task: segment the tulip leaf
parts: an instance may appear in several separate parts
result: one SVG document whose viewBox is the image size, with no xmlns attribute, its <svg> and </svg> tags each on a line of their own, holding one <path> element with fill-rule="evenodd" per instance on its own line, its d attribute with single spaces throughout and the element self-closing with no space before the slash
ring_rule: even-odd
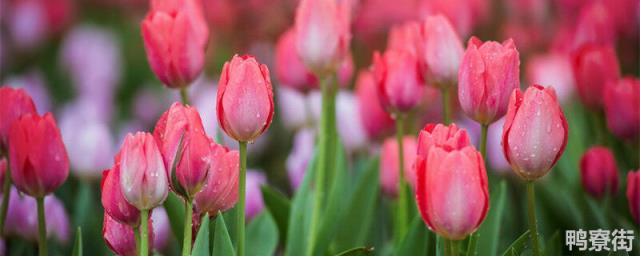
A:
<svg viewBox="0 0 640 256">
<path fill-rule="evenodd" d="M 247 228 L 247 242 L 248 246 L 247 251 L 247 256 L 269 256 L 274 254 L 278 244 L 278 228 L 272 216 L 269 211 L 263 211 L 260 215 L 256 216 L 250 223 Z"/>
<path fill-rule="evenodd" d="M 286 235 L 291 205 L 290 201 L 287 197 L 277 190 L 269 186 L 262 186 L 261 188 L 264 201 L 266 207 L 271 214 L 277 225 L 279 235 L 281 241 L 286 241 Z"/>
<path fill-rule="evenodd" d="M 355 182 L 355 188 L 349 200 L 345 210 L 339 210 L 345 212 L 343 219 L 343 223 L 348 223 L 348 225 L 340 225 L 335 241 L 335 249 L 338 251 L 345 250 L 354 246 L 359 246 L 365 244 L 375 213 L 377 200 L 379 195 L 378 158 L 372 158 L 367 164 L 364 172 L 358 178 Z"/>
<path fill-rule="evenodd" d="M 373 253 L 374 249 L 373 247 L 358 247 L 350 249 L 349 249 L 339 253 L 335 256 L 355 256 L 366 255 L 370 255 Z"/>
<path fill-rule="evenodd" d="M 480 228 L 476 233 L 477 244 L 483 245 L 475 248 L 469 248 L 467 255 L 475 255 L 476 250 L 477 248 L 477 255 L 497 255 L 500 239 L 495 239 L 501 237 L 502 224 L 503 222 L 502 218 L 506 201 L 506 183 L 503 179 L 491 194 L 490 206 L 485 219 Z"/>
<path fill-rule="evenodd" d="M 430 245 L 429 242 L 433 240 L 431 238 L 434 234 L 428 230 L 421 217 L 416 215 L 413 220 L 407 234 L 405 235 L 403 240 L 397 248 L 397 253 L 394 255 L 427 255 L 428 249 Z"/>
<path fill-rule="evenodd" d="M 172 231 L 178 242 L 183 240 L 183 236 L 184 214 L 185 216 L 184 209 L 184 203 L 176 194 L 172 193 L 168 193 L 167 198 L 163 205 L 167 212 L 167 213 Z"/>
<path fill-rule="evenodd" d="M 209 222 L 210 222 L 208 214 L 204 214 L 200 223 L 200 227 L 195 240 L 192 251 L 192 256 L 205 256 L 209 255 L 210 248 L 209 241 Z"/>
<path fill-rule="evenodd" d="M 78 227 L 76 233 L 76 237 L 73 249 L 72 255 L 75 256 L 79 256 L 83 255 L 83 248 L 82 235 L 82 231 L 81 227 Z"/>
<path fill-rule="evenodd" d="M 504 256 L 511 255 L 520 255 L 522 252 L 529 244 L 530 238 L 529 240 L 530 231 L 528 230 L 519 237 L 506 249 L 502 255 Z"/>
<path fill-rule="evenodd" d="M 308 229 L 313 203 L 313 193 L 310 189 L 310 184 L 314 177 L 317 155 L 317 150 L 315 150 L 314 155 L 308 164 L 304 179 L 303 180 L 292 200 L 288 223 L 287 238 L 285 249 L 285 256 L 290 256 L 305 255 L 306 244 L 308 235 Z"/>
<path fill-rule="evenodd" d="M 235 255 L 234 248 L 222 214 L 218 213 L 216 218 L 215 233 L 212 255 L 227 255 L 231 256 Z"/>
</svg>

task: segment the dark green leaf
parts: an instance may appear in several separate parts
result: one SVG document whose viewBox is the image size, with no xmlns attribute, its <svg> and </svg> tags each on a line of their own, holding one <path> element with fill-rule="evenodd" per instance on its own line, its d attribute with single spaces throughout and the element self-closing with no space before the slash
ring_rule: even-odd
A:
<svg viewBox="0 0 640 256">
<path fill-rule="evenodd" d="M 76 233 L 76 237 L 73 249 L 73 251 L 72 255 L 75 256 L 79 256 L 83 255 L 83 248 L 82 235 L 82 231 L 81 227 L 78 227 Z"/>
<path fill-rule="evenodd" d="M 503 216 L 506 199 L 506 183 L 503 179 L 491 194 L 490 207 L 486 218 L 477 232 L 477 244 L 481 245 L 480 247 L 476 247 L 478 255 L 497 255 L 501 234 L 501 226 L 503 222 L 502 217 Z M 469 252 L 467 252 L 467 255 L 476 255 Z"/>
<path fill-rule="evenodd" d="M 434 235 L 433 233 L 429 231 L 420 216 L 416 216 L 412 222 L 409 230 L 407 234 L 397 248 L 397 252 L 396 255 L 427 255 L 427 250 L 429 246 L 430 237 Z"/>
<path fill-rule="evenodd" d="M 280 192 L 269 186 L 262 186 L 262 193 L 265 205 L 268 210 L 271 214 L 277 225 L 280 236 L 280 240 L 286 241 L 286 235 L 291 204 L 290 200 L 284 195 Z"/>
<path fill-rule="evenodd" d="M 373 253 L 374 249 L 373 247 L 359 247 L 355 248 L 349 249 L 337 254 L 336 256 L 353 256 L 366 255 L 370 255 Z"/>
<path fill-rule="evenodd" d="M 529 242 L 530 238 L 529 237 L 530 231 L 528 230 L 524 233 L 511 244 L 505 251 L 502 255 L 504 256 L 507 255 L 513 255 L 513 253 L 517 253 L 515 254 L 518 255 L 529 245 Z"/>
<path fill-rule="evenodd" d="M 198 232 L 193 246 L 192 255 L 195 256 L 208 256 L 210 251 L 209 238 L 209 222 L 210 222 L 208 214 L 204 214 L 200 223 L 200 227 Z"/>
<path fill-rule="evenodd" d="M 562 253 L 562 249 L 563 243 L 560 236 L 560 232 L 556 231 L 548 240 L 545 247 L 545 255 L 561 255 Z"/>
<path fill-rule="evenodd" d="M 169 193 L 165 202 L 164 203 L 164 208 L 166 209 L 172 231 L 172 232 L 178 241 L 182 241 L 183 239 L 184 214 L 184 204 L 183 200 L 179 198 L 175 193 Z"/>
<path fill-rule="evenodd" d="M 231 256 L 236 255 L 225 223 L 224 218 L 222 214 L 218 213 L 216 220 L 215 236 L 214 241 L 212 255 L 223 255 L 227 256 L 227 255 Z"/>
<path fill-rule="evenodd" d="M 265 211 L 253 219 L 250 223 L 247 229 L 247 242 L 248 246 L 247 251 L 247 256 L 269 256 L 274 254 L 278 243 L 278 228 L 269 211 Z"/>
</svg>

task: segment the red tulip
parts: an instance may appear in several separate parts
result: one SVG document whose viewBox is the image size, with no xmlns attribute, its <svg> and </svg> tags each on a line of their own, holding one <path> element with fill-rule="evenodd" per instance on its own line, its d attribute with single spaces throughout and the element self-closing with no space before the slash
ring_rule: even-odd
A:
<svg viewBox="0 0 640 256">
<path fill-rule="evenodd" d="M 520 66 L 519 54 L 515 47 L 514 42 L 510 39 L 502 43 L 502 44 L 492 41 L 482 43 L 479 39 L 472 37 L 468 43 L 467 49 L 461 63 L 458 75 L 459 86 L 458 95 L 461 107 L 468 116 L 478 122 L 486 125 L 490 124 L 504 116 L 506 112 L 510 94 L 512 90 L 520 87 L 519 74 L 519 64 Z"/>
<path fill-rule="evenodd" d="M 165 169 L 167 170 L 171 188 L 179 195 L 186 198 L 191 198 L 199 191 L 203 184 L 210 168 L 210 158 L 209 139 L 205 133 L 200 116 L 195 108 L 190 106 L 185 106 L 176 101 L 167 111 L 163 113 L 157 123 L 153 134 L 162 155 Z M 173 168 L 175 164 L 175 173 Z"/>
<path fill-rule="evenodd" d="M 138 209 L 127 201 L 124 196 L 120 184 L 120 155 L 118 154 L 115 158 L 114 166 L 109 170 L 104 170 L 101 185 L 101 202 L 103 207 L 108 215 L 120 223 L 126 224 L 132 227 L 135 227 L 139 225 L 140 213 Z"/>
<path fill-rule="evenodd" d="M 145 48 L 150 66 L 158 78 L 167 86 L 171 88 L 180 88 L 188 86 L 202 71 L 205 61 L 205 53 L 208 42 L 209 32 L 203 13 L 200 1 L 196 0 L 152 0 L 150 10 L 141 25 Z"/>
<path fill-rule="evenodd" d="M 22 116 L 12 124 L 9 134 L 9 148 L 12 180 L 16 187 L 22 192 L 34 197 L 42 197 L 52 192 L 64 183 L 69 173 L 69 160 L 58 128 L 55 119 L 51 113 L 46 113 L 43 117 L 36 114 L 27 114 Z"/>
<path fill-rule="evenodd" d="M 103 238 L 110 250 L 116 254 L 122 256 L 137 256 L 136 240 L 133 228 L 132 227 L 118 222 L 105 212 L 104 216 L 102 232 Z M 151 224 L 152 221 L 149 218 L 149 241 L 153 241 L 154 234 L 153 233 L 153 228 Z"/>
<path fill-rule="evenodd" d="M 416 57 L 407 51 L 388 50 L 382 55 L 378 52 L 374 52 L 373 69 L 373 73 L 376 80 L 378 90 L 378 94 L 383 107 L 389 112 L 406 112 L 411 110 L 419 104 L 423 96 L 424 84 L 422 76 L 419 70 L 419 65 Z"/>
<path fill-rule="evenodd" d="M 455 81 L 457 81 L 458 72 L 463 53 L 463 47 L 460 38 L 447 18 L 441 15 L 428 16 L 421 28 L 423 35 L 418 48 L 420 51 L 419 60 L 425 64 L 427 72 L 426 78 L 429 84 L 440 86 L 455 86 Z"/>
<path fill-rule="evenodd" d="M 21 116 L 28 113 L 37 115 L 35 106 L 30 96 L 22 89 L 16 89 L 6 86 L 0 87 L 0 120 L 3 120 L 0 123 L 0 150 L 8 146 L 7 141 L 11 124 Z"/>
<path fill-rule="evenodd" d="M 235 55 L 231 61 L 225 63 L 220 78 L 219 87 L 217 93 L 217 106 L 218 120 L 222 129 L 231 137 L 238 141 L 251 142 L 261 135 L 269 126 L 273 117 L 274 108 L 272 87 L 268 68 L 263 64 L 259 64 L 255 58 L 247 55 L 243 56 Z"/>
<path fill-rule="evenodd" d="M 296 46 L 298 54 L 307 67 L 315 72 L 323 72 L 336 69 L 339 62 L 346 56 L 348 52 L 350 36 L 349 25 L 349 16 L 350 8 L 347 1 L 325 0 L 301 0 L 297 8 L 295 18 L 296 42 Z"/>
<path fill-rule="evenodd" d="M 140 210 L 149 210 L 159 205 L 166 199 L 169 188 L 167 175 L 161 154 L 152 135 L 148 133 L 139 132 L 134 135 L 128 134 L 126 137 L 120 152 L 120 185 L 124 196 L 128 202 Z"/>
<path fill-rule="evenodd" d="M 626 193 L 631 214 L 636 223 L 640 225 L 640 168 L 639 170 L 633 171 L 628 172 L 627 179 L 627 189 Z"/>
<path fill-rule="evenodd" d="M 362 123 L 367 133 L 369 138 L 378 138 L 393 131 L 395 123 L 389 114 L 383 108 L 380 102 L 377 92 L 377 86 L 373 75 L 369 70 L 364 70 L 360 72 L 356 81 L 356 96 L 358 100 L 358 106 Z"/>
<path fill-rule="evenodd" d="M 550 87 L 545 88 L 539 85 L 532 85 L 523 93 L 518 89 L 513 91 L 509 103 L 509 107 L 503 128 L 502 141 L 503 150 L 505 157 L 516 173 L 526 180 L 535 180 L 547 174 L 559 159 L 563 152 L 567 143 L 568 131 L 568 126 L 562 110 L 557 100 L 554 89 Z"/>
<path fill-rule="evenodd" d="M 618 189 L 618 173 L 614 155 L 608 148 L 597 146 L 591 148 L 582 156 L 580 164 L 581 178 L 583 186 L 588 193 L 597 198 L 601 198 L 607 193 L 610 195 L 614 195 Z"/>
<path fill-rule="evenodd" d="M 573 64 L 573 69 L 579 96 L 583 103 L 587 106 L 593 109 L 600 109 L 603 104 L 603 96 L 605 85 L 610 82 L 614 82 L 618 80 L 620 76 L 620 72 L 615 51 L 611 46 L 585 45 L 578 50 L 574 55 Z"/>
<path fill-rule="evenodd" d="M 211 216 L 215 216 L 220 211 L 225 211 L 231 208 L 236 204 L 238 197 L 239 158 L 239 151 L 230 151 L 226 148 L 211 142 L 211 154 L 212 163 L 211 170 L 201 191 L 195 195 L 194 205 L 197 213 L 207 213 Z"/>
<path fill-rule="evenodd" d="M 310 88 L 315 88 L 317 84 L 317 78 L 304 64 L 297 53 L 296 46 L 296 40 L 295 29 L 289 29 L 282 34 L 278 40 L 275 51 L 275 65 L 276 75 L 279 81 L 282 86 L 290 87 L 301 91 L 305 91 Z"/>
<path fill-rule="evenodd" d="M 460 150 L 463 148 L 471 145 L 470 139 L 466 130 L 458 128 L 454 123 L 448 126 L 441 124 L 427 124 L 419 133 L 417 148 L 417 154 L 423 158 L 426 158 L 432 148 L 437 147 Z"/>
<path fill-rule="evenodd" d="M 380 155 L 380 182 L 382 190 L 385 194 L 391 197 L 396 197 L 398 193 L 399 173 L 398 144 L 396 138 L 390 138 L 385 140 Z M 415 188 L 416 178 L 416 173 L 412 167 L 414 164 L 416 156 L 416 138 L 409 136 L 403 138 L 404 175 L 405 179 L 412 188 Z"/>
<path fill-rule="evenodd" d="M 418 156 L 416 162 L 417 179 L 416 199 L 419 210 L 424 221 L 432 231 L 448 239 L 459 240 L 463 239 L 478 228 L 486 216 L 489 204 L 488 183 L 485 167 L 482 155 L 471 146 L 467 146 L 460 149 L 451 147 L 434 145 L 428 152 L 427 157 Z"/>
<path fill-rule="evenodd" d="M 637 138 L 640 132 L 640 80 L 631 77 L 627 77 L 605 86 L 604 93 L 604 108 L 608 127 L 611 132 L 620 138 L 631 139 Z"/>
</svg>

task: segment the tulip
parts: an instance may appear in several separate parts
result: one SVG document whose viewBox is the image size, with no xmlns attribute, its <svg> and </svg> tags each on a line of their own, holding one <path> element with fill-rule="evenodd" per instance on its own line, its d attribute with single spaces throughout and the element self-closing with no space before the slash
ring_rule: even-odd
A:
<svg viewBox="0 0 640 256">
<path fill-rule="evenodd" d="M 441 14 L 445 16 L 449 19 L 460 35 L 467 36 L 473 29 L 475 27 L 488 18 L 491 4 L 485 0 L 431 0 L 429 1 L 419 1 L 419 7 L 420 16 L 424 18 L 429 15 L 434 15 Z"/>
<path fill-rule="evenodd" d="M 596 146 L 589 149 L 582 157 L 580 163 L 581 180 L 584 188 L 588 193 L 597 198 L 601 198 L 606 195 L 615 195 L 618 189 L 618 173 L 614 155 L 607 147 Z"/>
<path fill-rule="evenodd" d="M 608 127 L 611 132 L 618 137 L 631 140 L 638 137 L 640 133 L 640 80 L 634 78 L 628 77 L 607 85 L 604 90 L 604 108 Z"/>
<path fill-rule="evenodd" d="M 441 124 L 427 124 L 419 133 L 417 144 L 417 155 L 426 159 L 431 149 L 437 147 L 460 150 L 465 147 L 471 145 L 469 136 L 466 130 L 458 128 L 455 123 L 448 126 Z"/>
<path fill-rule="evenodd" d="M 148 61 L 153 71 L 160 81 L 170 88 L 184 88 L 194 81 L 201 72 L 205 62 L 205 52 L 208 44 L 209 32 L 202 9 L 200 1 L 196 0 L 179 1 L 175 0 L 152 0 L 150 9 L 141 25 L 143 39 Z"/>
<path fill-rule="evenodd" d="M 584 105 L 592 109 L 600 109 L 603 104 L 603 96 L 605 85 L 610 82 L 614 82 L 618 80 L 620 76 L 620 72 L 615 51 L 611 46 L 585 45 L 574 53 L 573 62 L 573 70 L 576 82 L 578 93 Z"/>
<path fill-rule="evenodd" d="M 21 116 L 25 114 L 36 114 L 36 109 L 34 103 L 29 95 L 22 89 L 16 89 L 6 86 L 0 87 L 0 120 L 3 120 L 0 123 L 0 150 L 4 150 L 8 147 L 7 142 L 9 135 L 11 124 Z"/>
<path fill-rule="evenodd" d="M 154 231 L 153 238 L 153 246 L 158 252 L 168 247 L 169 240 L 171 237 L 171 229 L 168 215 L 164 207 L 159 207 L 153 210 L 151 215 L 152 229 Z"/>
<path fill-rule="evenodd" d="M 421 33 L 421 24 L 417 22 L 407 22 L 403 24 L 394 26 L 389 30 L 389 35 L 387 41 L 387 49 L 394 50 L 403 51 L 407 51 L 416 57 L 420 56 L 421 50 L 423 50 L 419 48 L 423 39 L 423 35 Z"/>
<path fill-rule="evenodd" d="M 593 1 L 582 8 L 580 11 L 575 30 L 574 46 L 579 47 L 585 44 L 591 43 L 603 45 L 615 45 L 616 35 L 614 20 L 610 13 L 608 11 L 606 5 L 613 5 L 610 3 L 605 4 L 605 3 L 597 1 Z"/>
<path fill-rule="evenodd" d="M 264 202 L 262 197 L 261 186 L 266 183 L 266 177 L 264 173 L 259 171 L 247 171 L 247 185 L 246 194 L 247 202 L 245 212 L 246 218 L 249 222 L 251 220 L 260 213 L 261 213 L 264 208 Z"/>
<path fill-rule="evenodd" d="M 196 213 L 208 213 L 211 217 L 216 216 L 218 212 L 223 212 L 229 210 L 236 204 L 238 197 L 239 156 L 238 151 L 231 151 L 224 147 L 212 142 L 210 146 L 211 148 L 211 166 L 209 174 L 206 179 L 205 183 L 200 192 L 197 193 L 194 198 L 194 204 Z"/>
<path fill-rule="evenodd" d="M 432 231 L 448 239 L 455 240 L 461 240 L 476 230 L 485 218 L 489 205 L 488 182 L 482 155 L 471 146 L 466 146 L 462 148 L 454 148 L 436 145 L 430 147 L 426 159 L 419 155 L 416 161 L 417 182 L 416 197 L 418 208 L 424 221 Z"/>
<path fill-rule="evenodd" d="M 360 118 L 361 113 L 358 108 L 358 100 L 352 92 L 344 90 L 340 90 L 337 95 L 336 102 L 336 120 L 337 132 L 344 147 L 347 152 L 353 152 L 357 150 L 365 148 L 367 145 L 367 136 Z"/>
<path fill-rule="evenodd" d="M 125 256 L 133 256 L 137 255 L 136 240 L 133 228 L 130 226 L 121 223 L 113 219 L 109 214 L 105 213 L 104 216 L 102 232 L 103 238 L 105 242 L 111 251 L 118 255 Z M 153 235 L 153 225 L 149 225 L 148 232 Z M 150 219 L 145 222 L 149 223 L 152 222 Z M 142 253 L 139 255 L 143 255 Z"/>
<path fill-rule="evenodd" d="M 42 112 L 47 112 L 51 111 L 51 96 L 48 91 L 48 86 L 45 80 L 44 74 L 38 69 L 34 69 L 30 71 L 19 75 L 6 77 L 4 84 L 10 84 L 14 89 L 21 88 L 29 95 L 34 103 L 36 109 Z M 0 60 L 2 57 L 2 47 L 0 44 Z M 0 65 L 2 64 L 0 61 Z"/>
<path fill-rule="evenodd" d="M 539 84 L 550 85 L 554 88 L 561 103 L 567 102 L 569 100 L 575 89 L 575 81 L 570 59 L 567 54 L 555 53 L 551 53 L 547 54 L 539 55 L 530 58 L 528 62 L 526 74 L 528 85 Z"/>
<path fill-rule="evenodd" d="M 394 198 L 398 196 L 399 172 L 398 144 L 396 140 L 392 138 L 390 138 L 384 141 L 380 155 L 380 182 L 382 191 L 387 195 Z M 416 156 L 416 138 L 409 136 L 405 136 L 403 139 L 403 145 L 404 149 L 403 154 L 404 168 L 403 170 L 405 179 L 408 181 L 411 188 L 415 188 L 416 178 L 416 174 L 413 168 L 411 168 L 414 164 Z"/>
<path fill-rule="evenodd" d="M 206 135 L 199 115 L 196 109 L 190 106 L 185 106 L 176 101 L 160 118 L 155 127 L 153 135 L 162 155 L 165 169 L 167 170 L 171 188 L 179 195 L 190 200 L 200 189 L 206 178 L 210 165 L 210 160 L 209 139 Z"/>
<path fill-rule="evenodd" d="M 640 168 L 639 170 L 633 171 L 628 172 L 627 179 L 627 189 L 626 193 L 630 211 L 633 218 L 637 224 L 640 224 Z"/>
<path fill-rule="evenodd" d="M 221 74 L 217 96 L 217 102 L 218 120 L 221 127 L 228 135 L 238 141 L 245 142 L 251 142 L 264 133 L 271 123 L 273 116 L 274 108 L 272 87 L 268 69 L 264 64 L 259 64 L 255 58 L 247 55 L 243 56 L 235 55 L 231 61 L 225 63 Z"/>
<path fill-rule="evenodd" d="M 275 51 L 275 67 L 276 75 L 281 85 L 302 91 L 305 91 L 306 89 L 316 87 L 317 83 L 317 78 L 304 64 L 297 53 L 296 46 L 296 40 L 295 29 L 290 29 L 283 33 L 278 40 Z"/>
<path fill-rule="evenodd" d="M 406 51 L 387 50 L 382 56 L 378 51 L 374 53 L 373 73 L 377 84 L 379 97 L 384 108 L 388 112 L 407 112 L 411 110 L 419 104 L 421 99 L 424 86 L 422 76 L 419 71 L 418 62 L 415 56 Z"/>
<path fill-rule="evenodd" d="M 426 67 L 427 72 L 425 77 L 429 83 L 441 87 L 450 87 L 454 86 L 457 79 L 458 71 L 463 53 L 463 47 L 458 35 L 447 18 L 441 15 L 428 16 L 426 20 L 422 25 L 422 39 L 418 48 L 420 51 L 419 59 Z"/>
<path fill-rule="evenodd" d="M 11 196 L 9 204 L 7 219 L 7 223 L 4 229 L 4 234 L 14 235 L 30 241 L 34 241 L 38 239 L 38 227 L 37 204 L 36 200 L 30 197 L 25 196 L 19 193 L 14 187 L 10 189 Z M 47 237 L 54 238 L 58 241 L 64 243 L 68 242 L 69 238 L 69 220 L 68 215 L 61 201 L 53 195 L 47 195 L 44 200 L 44 207 L 47 214 L 45 217 L 46 221 Z"/>
<path fill-rule="evenodd" d="M 458 75 L 459 86 L 458 95 L 461 107 L 468 116 L 478 122 L 484 125 L 488 125 L 505 115 L 510 94 L 513 89 L 518 88 L 520 84 L 519 77 L 519 54 L 515 47 L 514 42 L 510 39 L 501 44 L 493 41 L 483 42 L 473 36 L 468 42 L 468 46 L 461 63 Z"/>
<path fill-rule="evenodd" d="M 125 198 L 120 185 L 120 154 L 116 155 L 114 166 L 110 169 L 104 171 L 101 183 L 101 202 L 106 214 L 110 215 L 115 220 L 124 224 L 126 224 L 132 227 L 136 227 L 139 225 L 140 217 L 140 213 L 138 209 L 127 201 Z"/>
<path fill-rule="evenodd" d="M 295 38 L 296 48 L 299 56 L 308 68 L 316 73 L 322 73 L 336 69 L 338 64 L 347 54 L 349 46 L 350 35 L 349 26 L 349 15 L 350 9 L 344 1 L 328 0 L 301 0 L 297 8 L 295 18 Z"/>
<path fill-rule="evenodd" d="M 294 136 L 294 142 L 290 153 L 286 160 L 286 166 L 288 177 L 291 187 L 294 191 L 298 189 L 304 178 L 307 169 L 313 155 L 315 143 L 315 130 L 307 128 L 298 131 Z"/>
<path fill-rule="evenodd" d="M 360 72 L 356 81 L 356 94 L 361 121 L 368 136 L 371 139 L 381 137 L 394 130 L 394 121 L 389 114 L 384 110 L 377 94 L 377 87 L 374 76 L 370 71 L 364 70 Z"/>
</svg>

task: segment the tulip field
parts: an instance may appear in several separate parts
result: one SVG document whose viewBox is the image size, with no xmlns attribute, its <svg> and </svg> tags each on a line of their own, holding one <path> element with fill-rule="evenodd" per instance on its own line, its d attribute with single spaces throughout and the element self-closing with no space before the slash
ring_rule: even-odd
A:
<svg viewBox="0 0 640 256">
<path fill-rule="evenodd" d="M 640 0 L 87 0 L 0 0 L 0 255 L 125 255 L 319 256 L 396 255 L 465 256 L 506 255 L 640 255 Z"/>
</svg>

